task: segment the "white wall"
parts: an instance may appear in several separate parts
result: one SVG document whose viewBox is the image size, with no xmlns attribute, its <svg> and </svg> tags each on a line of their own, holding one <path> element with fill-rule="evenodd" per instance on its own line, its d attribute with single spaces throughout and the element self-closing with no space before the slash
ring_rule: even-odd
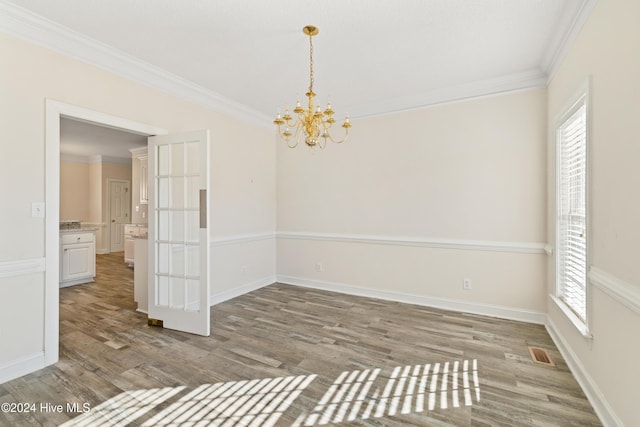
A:
<svg viewBox="0 0 640 427">
<path fill-rule="evenodd" d="M 554 122 L 575 91 L 590 75 L 591 79 L 591 201 L 590 205 L 591 231 L 588 235 L 591 263 L 590 303 L 588 313 L 592 340 L 583 337 L 553 302 L 549 302 L 548 313 L 551 330 L 569 358 L 573 361 L 574 371 L 607 425 L 640 426 L 640 415 L 637 385 L 640 381 L 638 358 L 640 351 L 640 266 L 638 259 L 640 204 L 639 192 L 640 184 L 640 135 L 637 130 L 640 113 L 640 38 L 640 2 L 621 0 L 598 1 L 587 22 L 556 73 L 548 89 L 549 145 L 548 221 L 549 225 L 548 242 L 555 242 L 554 210 L 555 206 L 555 179 Z M 549 262 L 549 295 L 555 291 L 555 264 L 552 258 Z"/>
<path fill-rule="evenodd" d="M 545 306 L 545 256 L 546 156 L 546 93 L 544 89 L 534 89 L 357 121 L 347 142 L 341 145 L 330 145 L 322 152 L 312 152 L 304 147 L 290 149 L 280 143 L 278 150 L 278 278 L 286 282 L 354 291 L 365 289 L 390 298 L 412 295 L 415 302 L 463 306 L 470 310 L 530 319 L 533 313 L 542 322 Z M 471 278 L 473 291 L 462 291 L 463 278 Z"/>
<path fill-rule="evenodd" d="M 212 273 L 215 280 L 223 275 L 222 282 L 213 280 L 212 294 L 228 283 L 253 285 L 262 278 L 275 278 L 275 262 L 264 262 L 274 257 L 275 207 L 275 153 L 272 132 L 133 82 L 97 68 L 0 33 L 0 138 L 4 141 L 0 146 L 0 195 L 3 199 L 0 226 L 0 324 L 12 327 L 0 326 L 0 382 L 37 366 L 34 362 L 43 351 L 44 293 L 45 219 L 31 217 L 31 203 L 45 201 L 45 186 L 58 184 L 45 182 L 45 99 L 51 99 L 176 132 L 207 128 L 211 130 L 211 186 L 212 238 L 226 238 L 214 251 L 235 265 L 248 266 L 246 276 L 239 268 L 223 272 L 214 266 Z M 264 242 L 256 244 L 249 234 L 272 236 Z M 243 245 L 249 246 L 250 250 L 236 250 Z"/>
</svg>

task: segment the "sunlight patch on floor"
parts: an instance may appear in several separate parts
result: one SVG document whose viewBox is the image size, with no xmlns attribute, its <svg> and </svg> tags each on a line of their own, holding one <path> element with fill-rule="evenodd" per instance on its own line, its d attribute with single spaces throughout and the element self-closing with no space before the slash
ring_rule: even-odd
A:
<svg viewBox="0 0 640 427">
<path fill-rule="evenodd" d="M 186 386 L 129 391 L 122 393 L 64 424 L 63 427 L 120 426 L 143 422 L 142 427 L 159 426 L 232 425 L 269 427 L 274 426 L 285 412 L 316 378 L 316 374 L 204 384 L 187 393 Z M 477 359 L 441 363 L 398 366 L 386 371 L 379 368 L 342 372 L 327 390 L 311 412 L 300 414 L 293 426 L 310 426 L 325 425 L 443 409 L 467 407 L 480 400 Z M 167 406 L 146 421 L 136 421 L 161 404 Z M 186 393 L 172 404 L 167 402 L 181 393 Z"/>
<path fill-rule="evenodd" d="M 322 425 L 404 414 L 417 413 L 437 409 L 458 408 L 462 406 L 471 406 L 475 397 L 476 402 L 480 400 L 480 391 L 477 370 L 477 359 L 433 364 L 399 366 L 395 367 L 383 387 L 380 379 L 381 369 L 343 372 L 329 388 L 311 414 L 298 418 L 294 426 L 309 426 Z"/>
<path fill-rule="evenodd" d="M 186 387 L 182 386 L 180 387 L 168 388 L 147 389 L 124 392 L 112 398 L 93 408 L 88 412 L 81 415 L 63 424 L 61 427 L 76 427 L 111 426 L 119 426 L 126 425 L 139 418 L 157 406 L 171 398 L 185 389 Z"/>
<path fill-rule="evenodd" d="M 200 386 L 171 405 L 143 424 L 144 427 L 165 426 L 202 425 L 214 424 L 219 425 L 266 426 L 273 426 L 284 412 L 311 382 L 315 379 L 316 375 L 294 376 L 269 379 L 221 383 Z"/>
</svg>

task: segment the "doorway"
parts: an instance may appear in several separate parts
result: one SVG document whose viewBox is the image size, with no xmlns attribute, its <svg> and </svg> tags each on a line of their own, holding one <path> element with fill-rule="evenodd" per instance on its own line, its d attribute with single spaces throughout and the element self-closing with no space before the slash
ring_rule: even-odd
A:
<svg viewBox="0 0 640 427">
<path fill-rule="evenodd" d="M 109 216 L 106 221 L 109 227 L 109 233 L 110 239 L 109 252 L 120 252 L 124 251 L 125 242 L 124 241 L 124 226 L 130 222 L 130 202 L 131 198 L 130 187 L 130 181 L 112 179 L 108 179 L 108 208 Z"/>
<path fill-rule="evenodd" d="M 60 122 L 63 117 L 146 136 L 168 134 L 165 129 L 159 128 L 79 107 L 47 99 L 46 104 L 45 145 L 45 176 L 46 180 L 45 197 L 46 208 L 45 235 L 46 244 L 45 249 L 46 264 L 45 277 L 45 308 L 44 361 L 46 366 L 58 362 L 59 348 L 59 255 L 60 167 Z"/>
</svg>

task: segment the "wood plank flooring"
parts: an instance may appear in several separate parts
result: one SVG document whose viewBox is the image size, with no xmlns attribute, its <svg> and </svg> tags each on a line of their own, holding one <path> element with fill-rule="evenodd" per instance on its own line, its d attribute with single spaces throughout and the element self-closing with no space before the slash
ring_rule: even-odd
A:
<svg viewBox="0 0 640 427">
<path fill-rule="evenodd" d="M 133 297 L 133 273 L 122 261 L 122 254 L 98 255 L 96 282 L 60 290 L 60 360 L 56 365 L 0 385 L 0 403 L 35 405 L 20 413 L 0 411 L 0 426 L 113 426 L 117 425 L 182 426 L 208 425 L 303 426 L 339 425 L 390 426 L 602 426 L 543 326 L 275 284 L 212 307 L 212 335 L 207 338 L 147 326 L 145 315 L 135 312 Z M 552 368 L 531 362 L 528 345 L 547 349 L 556 366 Z"/>
</svg>

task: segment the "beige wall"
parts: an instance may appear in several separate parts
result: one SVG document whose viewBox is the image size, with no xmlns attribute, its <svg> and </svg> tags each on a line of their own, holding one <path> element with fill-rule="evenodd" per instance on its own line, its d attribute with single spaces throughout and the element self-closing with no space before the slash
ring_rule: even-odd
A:
<svg viewBox="0 0 640 427">
<path fill-rule="evenodd" d="M 589 290 L 591 299 L 588 313 L 592 340 L 583 337 L 557 308 L 553 302 L 549 302 L 549 319 L 555 326 L 562 342 L 572 354 L 596 396 L 602 399 L 602 407 L 615 414 L 609 425 L 640 426 L 637 386 L 640 381 L 640 370 L 637 365 L 640 347 L 640 265 L 638 258 L 640 203 L 639 193 L 640 181 L 640 136 L 636 130 L 640 116 L 640 35 L 640 2 L 621 0 L 598 1 L 581 32 L 556 73 L 548 89 L 548 118 L 551 126 L 575 92 L 587 78 L 591 78 L 591 117 L 590 130 L 591 182 L 590 205 L 591 231 L 589 235 L 590 266 L 610 276 L 605 284 L 593 280 Z M 553 125 L 549 129 L 548 242 L 555 242 L 554 212 L 555 206 L 554 172 L 555 168 Z M 554 262 L 550 259 L 548 293 L 554 293 Z M 611 287 L 625 289 L 625 296 L 611 297 Z"/>
<path fill-rule="evenodd" d="M 173 133 L 209 128 L 211 132 L 211 210 L 213 221 L 211 232 L 213 237 L 224 236 L 232 240 L 233 236 L 275 232 L 275 151 L 272 132 L 177 98 L 53 52 L 0 33 L 0 137 L 5 143 L 0 144 L 0 182 L 21 184 L 0 186 L 0 194 L 7 203 L 3 203 L 0 225 L 0 264 L 13 265 L 14 261 L 29 260 L 38 269 L 45 254 L 45 219 L 31 217 L 31 202 L 44 202 L 46 185 L 58 185 L 45 182 L 45 99 L 51 99 L 165 129 Z M 44 278 L 42 273 L 26 274 L 16 267 L 16 277 L 0 278 L 0 325 L 12 324 L 10 332 L 0 326 L 0 374 L 15 371 L 43 351 L 44 299 Z M 229 283 L 250 283 L 275 277 L 275 262 L 265 263 L 265 259 L 274 261 L 275 243 L 260 245 L 242 239 L 234 245 L 223 244 L 215 248 L 235 267 L 223 272 L 213 269 L 211 274 L 220 280 L 212 283 L 212 293 L 217 293 Z M 88 214 L 93 222 L 100 215 L 96 206 L 98 200 L 93 198 Z M 99 173 L 90 168 L 90 181 L 98 179 Z M 238 251 L 235 246 L 252 245 L 249 251 Z M 15 321 L 28 315 L 29 322 Z"/>
<path fill-rule="evenodd" d="M 96 234 L 96 249 L 98 253 L 105 253 L 109 251 L 109 226 L 107 222 L 109 217 L 108 206 L 108 179 L 132 181 L 132 173 L 130 164 L 95 161 L 84 163 L 62 161 L 60 171 L 60 220 L 80 220 L 84 223 L 89 223 L 93 226 L 98 227 Z"/>
<path fill-rule="evenodd" d="M 89 200 L 89 222 L 98 224 L 102 222 L 102 164 L 98 162 L 89 165 L 89 182 L 90 192 L 88 200 Z"/>
<path fill-rule="evenodd" d="M 357 121 L 349 140 L 344 145 L 329 145 L 323 152 L 312 152 L 302 147 L 292 150 L 281 144 L 278 149 L 278 232 L 302 233 L 302 238 L 280 238 L 278 245 L 278 276 L 289 276 L 288 281 L 362 288 L 383 292 L 408 294 L 421 298 L 431 297 L 464 302 L 470 305 L 493 305 L 515 311 L 543 313 L 545 309 L 544 276 L 546 257 L 542 252 L 494 251 L 493 242 L 517 244 L 545 243 L 546 169 L 546 93 L 544 89 L 534 89 Z M 406 240 L 453 241 L 453 248 L 424 247 L 432 244 L 414 245 Z M 463 278 L 471 278 L 473 291 L 462 291 Z M 466 243 L 480 241 L 479 250 L 460 249 Z M 393 240 L 394 244 L 380 245 L 376 240 L 381 236 Z M 357 242 L 343 242 L 340 235 L 356 236 Z"/>
<path fill-rule="evenodd" d="M 80 220 L 88 223 L 90 218 L 89 199 L 90 195 L 89 164 L 73 162 L 61 161 L 60 164 L 60 220 Z"/>
</svg>

